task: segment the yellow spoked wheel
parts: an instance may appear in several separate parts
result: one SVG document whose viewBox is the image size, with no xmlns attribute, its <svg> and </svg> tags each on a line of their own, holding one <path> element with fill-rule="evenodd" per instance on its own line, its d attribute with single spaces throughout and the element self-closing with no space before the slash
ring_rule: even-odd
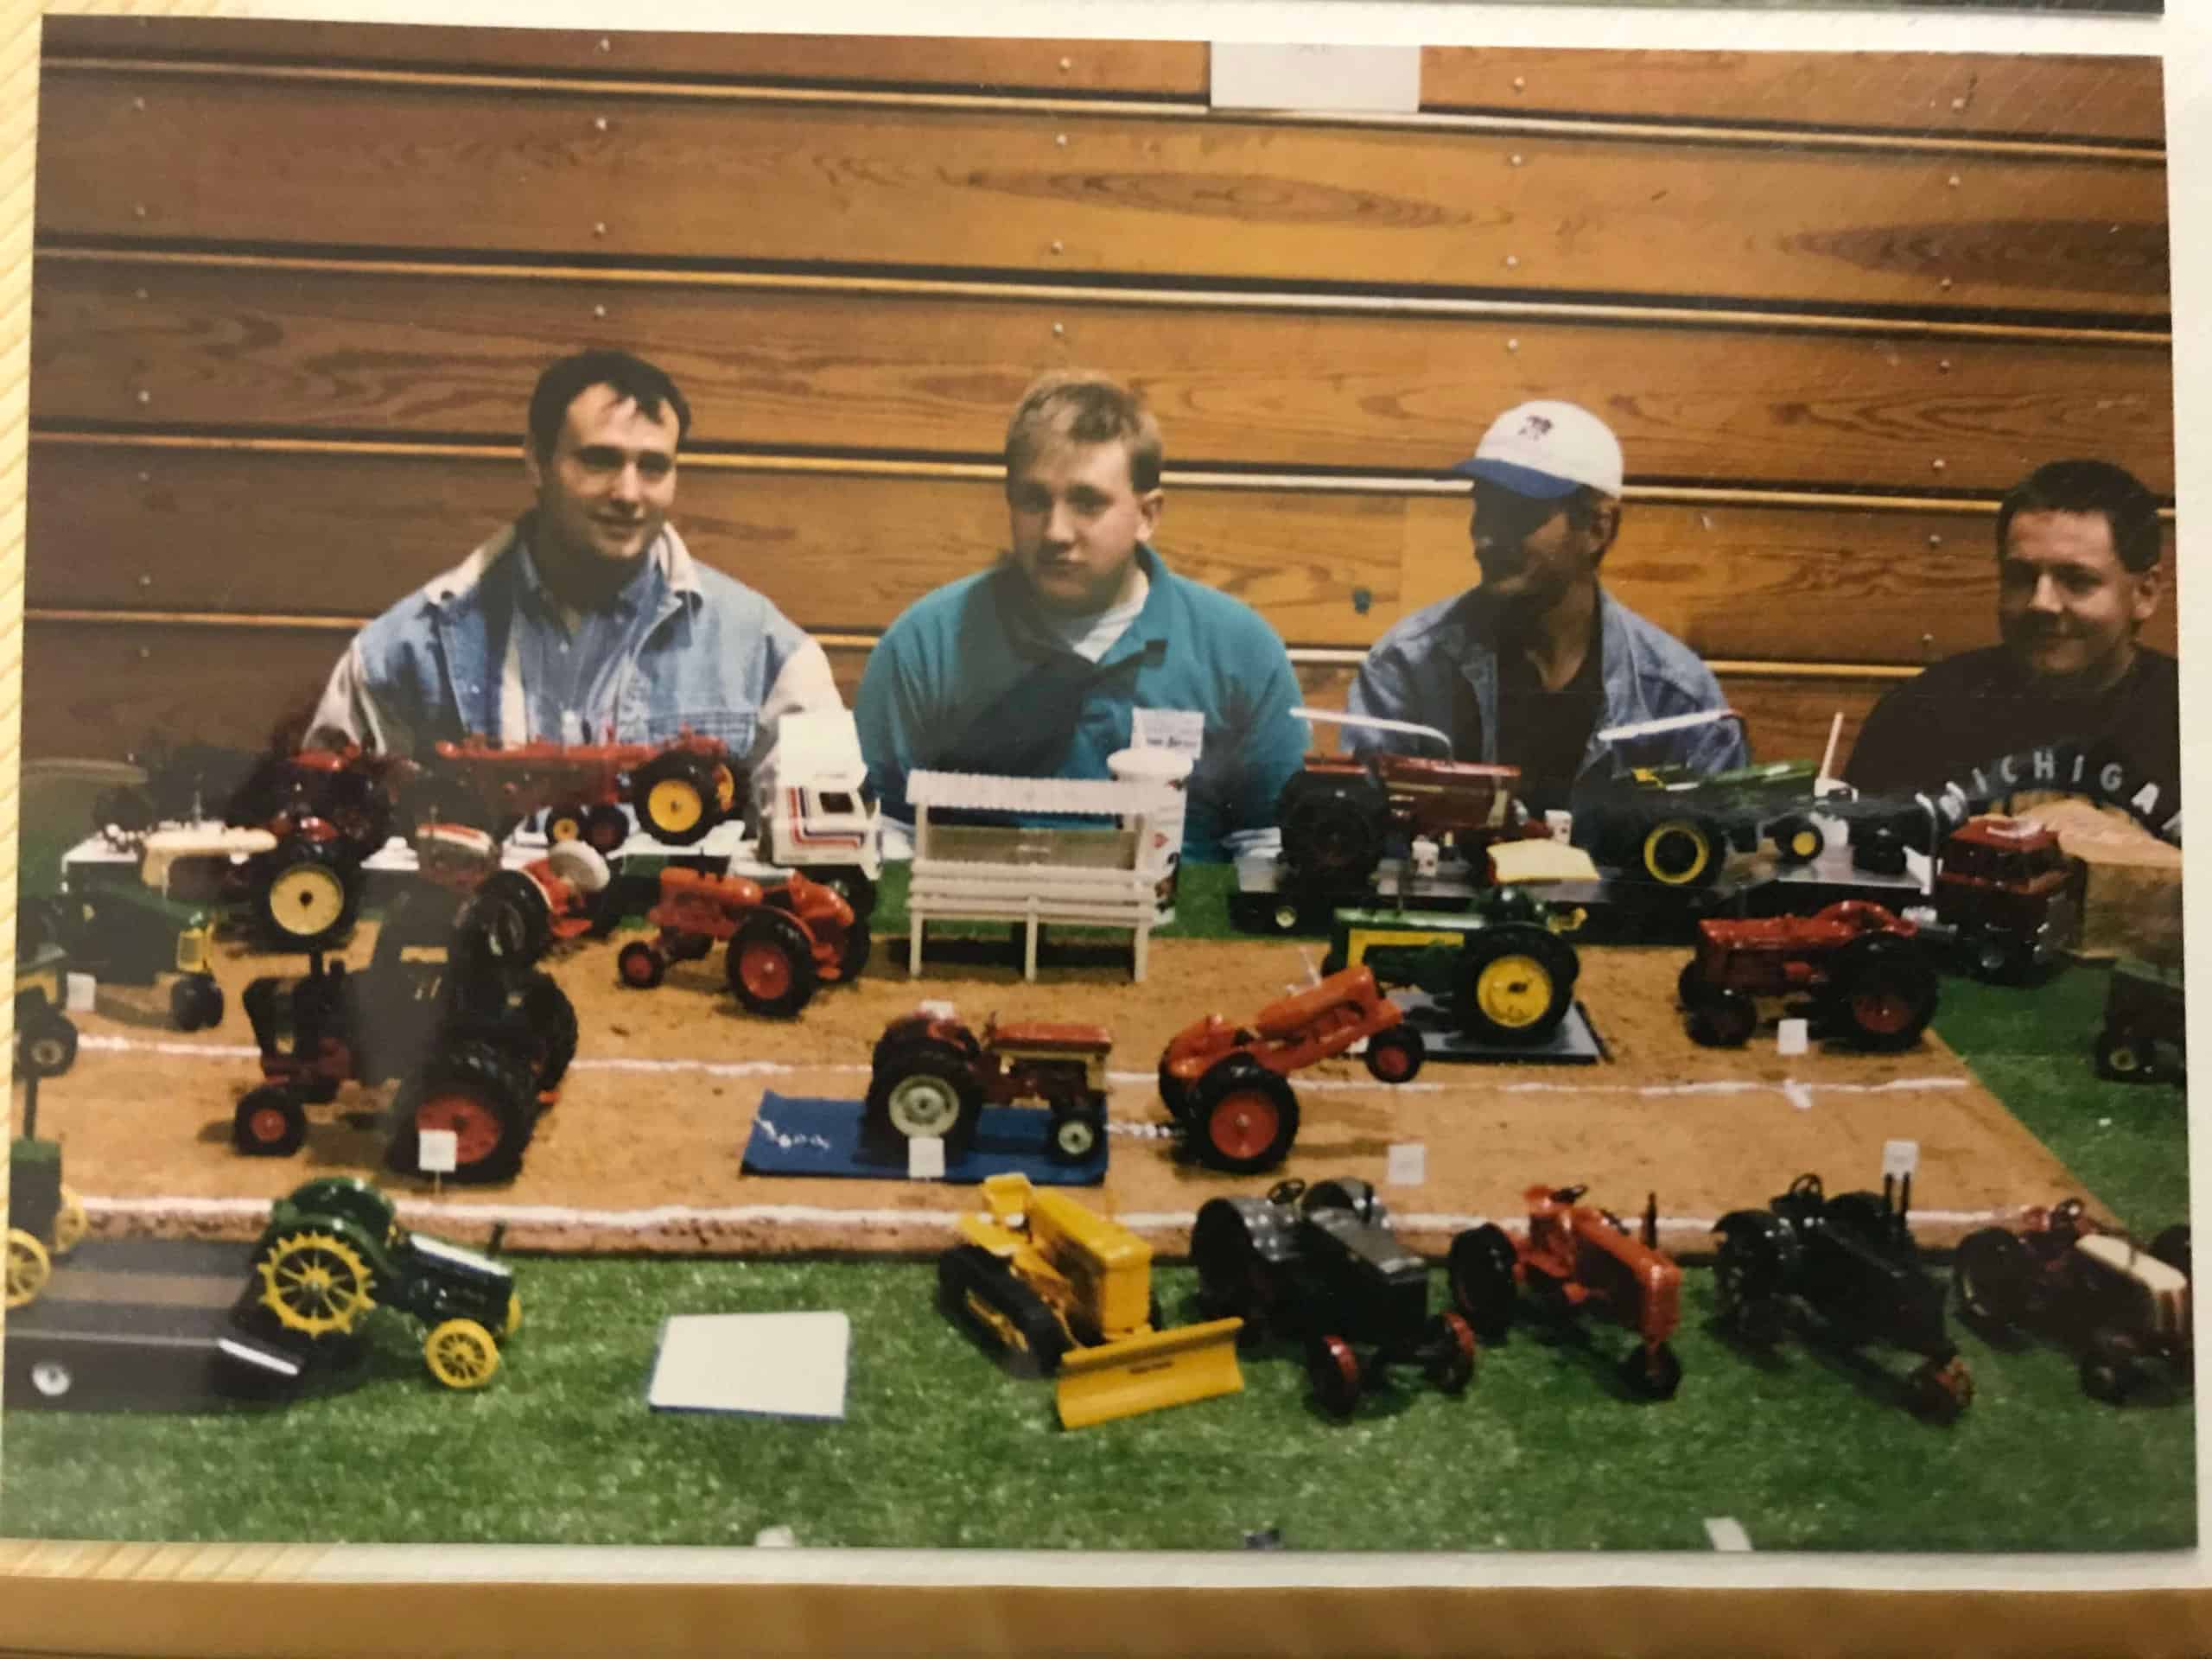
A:
<svg viewBox="0 0 2212 1659">
<path fill-rule="evenodd" d="M 296 864 L 276 875 L 270 884 L 267 907 L 286 933 L 294 938 L 309 938 L 335 926 L 345 912 L 346 896 L 343 878 L 334 870 L 320 863 Z"/>
<path fill-rule="evenodd" d="M 51 1274 L 51 1263 L 47 1250 L 35 1236 L 20 1229 L 10 1229 L 7 1233 L 4 1277 L 5 1306 L 11 1310 L 29 1305 L 41 1293 Z"/>
<path fill-rule="evenodd" d="M 673 776 L 656 782 L 647 794 L 646 814 L 652 828 L 667 833 L 682 835 L 696 826 L 705 815 L 705 801 L 696 785 L 689 779 Z"/>
<path fill-rule="evenodd" d="M 1711 874 L 1716 852 L 1710 835 L 1705 828 L 1693 820 L 1668 820 L 1651 828 L 1642 842 L 1643 861 L 1648 874 L 1656 880 L 1670 886 L 1691 886 Z"/>
<path fill-rule="evenodd" d="M 511 1292 L 501 1334 L 503 1338 L 512 1338 L 520 1328 L 523 1319 L 523 1312 L 518 1292 Z"/>
<path fill-rule="evenodd" d="M 81 1198 L 65 1184 L 60 1189 L 59 1208 L 54 1223 L 52 1255 L 56 1257 L 67 1256 L 83 1239 L 88 1231 L 88 1219 Z"/>
<path fill-rule="evenodd" d="M 481 1388 L 490 1381 L 499 1368 L 499 1356 L 495 1339 L 481 1324 L 466 1318 L 444 1321 L 430 1332 L 424 1344 L 424 1357 L 432 1374 L 442 1385 L 455 1390 Z"/>
<path fill-rule="evenodd" d="M 1541 1020 L 1551 1009 L 1555 988 L 1550 971 L 1533 957 L 1516 952 L 1499 956 L 1484 965 L 1476 978 L 1476 1001 L 1483 1014 L 1497 1026 L 1510 1031 L 1524 1030 Z"/>
<path fill-rule="evenodd" d="M 264 1286 L 262 1300 L 286 1327 L 313 1336 L 349 1332 L 372 1305 L 372 1274 L 358 1253 L 344 1240 L 325 1233 L 303 1233 L 280 1239 L 257 1266 Z"/>
</svg>

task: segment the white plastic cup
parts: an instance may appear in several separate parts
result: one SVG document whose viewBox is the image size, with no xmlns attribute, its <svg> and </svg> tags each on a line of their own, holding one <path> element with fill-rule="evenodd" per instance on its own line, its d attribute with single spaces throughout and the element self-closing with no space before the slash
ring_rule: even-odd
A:
<svg viewBox="0 0 2212 1659">
<path fill-rule="evenodd" d="M 1146 842 L 1138 849 L 1138 868 L 1144 874 L 1168 878 L 1156 912 L 1156 923 L 1163 925 L 1174 920 L 1174 896 L 1186 817 L 1188 783 L 1194 760 L 1188 753 L 1166 747 L 1141 746 L 1119 750 L 1107 758 L 1109 771 L 1116 780 L 1154 785 L 1154 803 L 1147 816 Z"/>
</svg>

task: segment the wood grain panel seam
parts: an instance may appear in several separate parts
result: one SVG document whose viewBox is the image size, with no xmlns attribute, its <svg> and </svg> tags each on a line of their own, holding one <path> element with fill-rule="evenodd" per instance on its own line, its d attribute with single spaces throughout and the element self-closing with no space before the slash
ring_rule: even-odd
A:
<svg viewBox="0 0 2212 1659">
<path fill-rule="evenodd" d="M 2046 342 L 2171 350 L 2171 328 L 1962 321 L 1933 316 L 1900 316 L 1606 301 L 1551 301 L 1331 291 L 1187 289 L 930 277 L 832 276 L 765 270 L 609 266 L 389 258 L 144 246 L 80 245 L 55 238 L 37 244 L 37 260 L 110 269 L 125 266 L 397 277 L 575 283 L 703 289 L 721 288 L 895 298 L 981 300 L 1171 310 L 1238 310 L 1671 327 L 1712 331 L 1867 334 L 1896 339 L 1962 339 L 2010 343 Z"/>
<path fill-rule="evenodd" d="M 2164 148 L 2083 139 L 2033 139 L 1878 132 L 1810 126 L 1792 129 L 1602 117 L 1538 117 L 1437 110 L 1402 112 L 1237 110 L 1221 116 L 1209 104 L 1173 99 L 1079 98 L 631 79 L 203 60 L 165 60 L 56 55 L 41 63 L 46 73 L 116 74 L 431 90 L 494 91 L 505 96 L 613 96 L 690 102 L 775 104 L 1159 121 L 1198 117 L 1242 125 L 1397 130 L 1467 131 L 1504 137 L 1550 137 L 1595 142 L 1693 143 L 1714 147 L 1965 156 L 2020 161 L 2095 162 L 2164 167 Z"/>
</svg>

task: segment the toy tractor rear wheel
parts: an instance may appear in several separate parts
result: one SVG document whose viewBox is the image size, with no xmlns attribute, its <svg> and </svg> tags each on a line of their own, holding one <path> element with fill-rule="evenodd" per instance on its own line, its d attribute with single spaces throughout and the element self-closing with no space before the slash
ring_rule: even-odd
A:
<svg viewBox="0 0 2212 1659">
<path fill-rule="evenodd" d="M 392 1162 L 409 1173 L 420 1174 L 419 1136 L 425 1130 L 451 1130 L 456 1136 L 455 1166 L 449 1178 L 456 1182 L 483 1183 L 510 1179 L 518 1171 L 536 1123 L 537 1094 L 533 1070 L 527 1062 L 482 1041 L 465 1041 L 432 1058 L 401 1088 L 395 1103 L 400 1127 L 392 1144 Z"/>
<path fill-rule="evenodd" d="M 349 1332 L 373 1306 L 374 1279 L 371 1268 L 351 1243 L 338 1235 L 309 1228 L 271 1241 L 257 1257 L 254 1267 L 263 1287 L 260 1300 L 285 1328 L 315 1338 Z"/>
<path fill-rule="evenodd" d="M 951 1046 L 931 1040 L 904 1046 L 875 1072 L 866 1106 L 869 1119 L 882 1128 L 908 1140 L 940 1137 L 952 1151 L 971 1143 L 981 1118 L 982 1096 L 972 1071 Z"/>
<path fill-rule="evenodd" d="M 572 1002 L 556 982 L 543 972 L 532 972 L 522 993 L 519 1013 L 535 1061 L 536 1085 L 540 1093 L 555 1090 L 564 1077 L 576 1053 L 580 1037 L 579 1020 Z"/>
<path fill-rule="evenodd" d="M 1495 1224 L 1486 1224 L 1455 1236 L 1447 1251 L 1447 1275 L 1453 1306 L 1465 1317 L 1479 1342 L 1493 1344 L 1505 1340 L 1514 1321 L 1518 1289 L 1515 1270 L 1518 1255 L 1509 1236 Z"/>
<path fill-rule="evenodd" d="M 1801 867 L 1813 862 L 1827 849 L 1827 837 L 1820 824 L 1808 816 L 1793 813 L 1774 823 L 1769 832 L 1780 862 L 1786 867 Z"/>
<path fill-rule="evenodd" d="M 1191 1119 L 1194 1148 L 1203 1163 L 1231 1173 L 1249 1174 L 1272 1168 L 1285 1158 L 1297 1132 L 1300 1113 L 1295 1094 L 1287 1079 L 1246 1056 L 1232 1054 L 1217 1062 L 1201 1076 L 1192 1090 Z"/>
<path fill-rule="evenodd" d="M 1719 1227 L 1722 1236 L 1714 1266 L 1714 1286 L 1719 1314 L 1723 1325 L 1745 1339 L 1763 1343 L 1770 1337 L 1788 1268 L 1783 1224 L 1766 1211 L 1743 1211 L 1724 1217 Z"/>
<path fill-rule="evenodd" d="M 1550 1039 L 1568 1011 L 1578 965 L 1573 950 L 1538 926 L 1510 925 L 1475 934 L 1465 942 L 1458 968 L 1457 1011 L 1466 1033 L 1501 1045 L 1535 1046 Z"/>
<path fill-rule="evenodd" d="M 1954 1277 L 1961 1313 L 1970 1322 L 1986 1332 L 2009 1332 L 2024 1323 L 2034 1268 L 2026 1246 L 2012 1233 L 2001 1228 L 1991 1227 L 1973 1231 L 1960 1243 L 1954 1262 Z"/>
<path fill-rule="evenodd" d="M 1284 864 L 1302 878 L 1334 886 L 1363 887 L 1382 856 L 1388 809 L 1373 786 L 1360 781 L 1300 778 L 1285 788 L 1278 810 Z"/>
<path fill-rule="evenodd" d="M 1646 1347 L 1640 1345 L 1625 1355 L 1618 1372 L 1624 1389 L 1637 1397 L 1656 1401 L 1671 1400 L 1678 1391 L 1682 1376 L 1681 1361 L 1668 1344 L 1662 1342 Z"/>
<path fill-rule="evenodd" d="M 183 976 L 172 983 L 169 998 L 170 1023 L 180 1031 L 188 1032 L 213 1027 L 221 1023 L 226 1002 L 220 984 L 210 975 L 200 973 Z"/>
<path fill-rule="evenodd" d="M 2190 1224 L 2174 1224 L 2158 1233 L 2151 1244 L 2151 1253 L 2154 1258 L 2187 1276 L 2192 1276 Z"/>
<path fill-rule="evenodd" d="M 1158 1070 L 1159 1092 L 1172 1117 L 1179 1124 L 1186 1119 L 1190 1104 L 1191 1087 L 1171 1071 L 1168 1060 L 1163 1057 Z"/>
<path fill-rule="evenodd" d="M 1647 877 L 1663 885 L 1685 889 L 1708 886 L 1717 878 L 1726 857 L 1726 842 L 1716 825 L 1705 818 L 1693 817 L 1662 820 L 1648 827 L 1637 843 L 1637 864 Z"/>
<path fill-rule="evenodd" d="M 1424 1376 L 1430 1385 L 1450 1396 L 1464 1393 L 1474 1376 L 1479 1355 L 1477 1339 L 1470 1323 L 1457 1312 L 1447 1311 L 1434 1316 L 1424 1340 L 1422 1363 Z"/>
<path fill-rule="evenodd" d="M 41 1293 L 51 1275 L 51 1262 L 46 1248 L 33 1234 L 21 1229 L 10 1228 L 5 1237 L 4 1300 L 6 1308 L 12 1310 L 29 1305 Z"/>
<path fill-rule="evenodd" d="M 1402 1025 L 1376 1033 L 1370 1039 L 1363 1062 L 1372 1076 L 1380 1081 L 1395 1085 L 1411 1082 L 1417 1076 L 1426 1058 L 1426 1043 L 1418 1029 Z"/>
<path fill-rule="evenodd" d="M 810 937 L 798 918 L 786 912 L 765 907 L 752 912 L 740 926 L 727 951 L 727 975 L 731 989 L 743 1005 L 753 1014 L 772 1017 L 794 1016 L 808 1004 L 819 983 Z"/>
<path fill-rule="evenodd" d="M 518 870 L 499 869 L 486 878 L 471 896 L 465 914 L 494 957 L 518 964 L 533 963 L 542 958 L 552 943 L 552 914 L 543 890 L 528 875 Z"/>
<path fill-rule="evenodd" d="M 1759 1023 L 1756 1002 L 1747 995 L 1738 990 L 1713 988 L 1701 985 L 1695 999 L 1688 1006 L 1687 1029 L 1693 1041 L 1707 1047 L 1739 1047 L 1747 1043 Z"/>
<path fill-rule="evenodd" d="M 623 946 L 617 957 L 618 975 L 622 984 L 633 988 L 648 989 L 656 988 L 663 982 L 668 965 L 668 957 L 655 943 L 645 940 L 635 940 Z"/>
<path fill-rule="evenodd" d="M 1909 944 L 1876 934 L 1863 938 L 1845 948 L 1837 972 L 1839 992 L 1833 1005 L 1844 1033 L 1857 1046 L 1872 1051 L 1893 1052 L 1914 1046 L 1935 1012 L 1939 990 L 1936 974 Z"/>
<path fill-rule="evenodd" d="M 1942 1360 L 1930 1358 L 1915 1370 L 1909 1382 L 1912 1408 L 1916 1414 L 1931 1422 L 1946 1425 L 1955 1421 L 1971 1402 L 1974 1393 L 1972 1377 L 1962 1359 L 1955 1355 Z"/>
<path fill-rule="evenodd" d="M 849 983 L 861 976 L 871 959 L 874 942 L 869 921 L 855 908 L 854 921 L 848 931 L 839 957 L 839 982 Z"/>
<path fill-rule="evenodd" d="M 1265 1336 L 1280 1291 L 1276 1271 L 1260 1250 L 1244 1210 L 1236 1199 L 1213 1198 L 1201 1205 L 1192 1233 L 1191 1256 L 1198 1276 L 1198 1304 L 1208 1318 L 1240 1317 L 1245 1321 L 1239 1342 L 1250 1343 Z"/>
<path fill-rule="evenodd" d="M 1103 1103 L 1087 1101 L 1056 1103 L 1052 1109 L 1047 1149 L 1054 1161 L 1077 1165 L 1094 1156 L 1106 1132 Z"/>
<path fill-rule="evenodd" d="M 234 1113 L 232 1141 L 237 1151 L 246 1156 L 282 1157 L 296 1154 L 304 1141 L 308 1123 L 303 1103 L 295 1090 L 282 1084 L 270 1084 L 249 1090 L 239 1101 Z"/>
<path fill-rule="evenodd" d="M 350 930 L 359 904 L 362 883 L 357 870 L 332 846 L 295 839 L 268 853 L 252 901 L 253 919 L 263 937 L 289 950 L 310 951 L 328 946 Z"/>
<path fill-rule="evenodd" d="M 17 1065 L 24 1075 L 42 1079 L 60 1077 L 73 1066 L 79 1047 L 79 1032 L 73 1022 L 59 1010 L 48 1005 L 24 1016 L 16 1033 Z"/>
<path fill-rule="evenodd" d="M 1319 1333 L 1308 1339 L 1306 1353 L 1307 1372 L 1317 1402 L 1330 1415 L 1341 1419 L 1350 1416 L 1357 1406 L 1363 1387 L 1363 1368 L 1356 1352 L 1344 1338 L 1332 1333 Z"/>
<path fill-rule="evenodd" d="M 1017 1371 L 1040 1376 L 1055 1374 L 1069 1344 L 1067 1338 L 1048 1305 L 1005 1264 L 980 1246 L 962 1244 L 938 1259 L 939 1305 L 992 1351 L 1005 1357 Z"/>
<path fill-rule="evenodd" d="M 2094 1056 L 2097 1074 L 2108 1081 L 2144 1082 L 2154 1079 L 2153 1045 L 2138 1040 L 2133 1033 L 2108 1027 L 2099 1034 Z"/>
<path fill-rule="evenodd" d="M 423 1351 L 428 1368 L 439 1382 L 454 1390 L 472 1389 L 486 1386 L 499 1369 L 500 1355 L 493 1334 L 477 1320 L 457 1317 L 437 1324 L 426 1336 Z"/>
<path fill-rule="evenodd" d="M 679 750 L 662 754 L 639 769 L 632 781 L 632 804 L 643 826 L 657 839 L 671 845 L 689 845 L 703 838 L 721 818 L 715 763 L 706 757 Z"/>
</svg>

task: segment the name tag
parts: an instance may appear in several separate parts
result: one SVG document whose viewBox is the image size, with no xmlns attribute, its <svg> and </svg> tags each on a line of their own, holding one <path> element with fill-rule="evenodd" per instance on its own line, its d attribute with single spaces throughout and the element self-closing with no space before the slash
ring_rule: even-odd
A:
<svg viewBox="0 0 2212 1659">
<path fill-rule="evenodd" d="M 1135 746 L 1164 748 L 1192 756 L 1194 765 L 1202 750 L 1205 719 L 1202 711 L 1137 708 L 1132 710 L 1132 741 Z"/>
</svg>

